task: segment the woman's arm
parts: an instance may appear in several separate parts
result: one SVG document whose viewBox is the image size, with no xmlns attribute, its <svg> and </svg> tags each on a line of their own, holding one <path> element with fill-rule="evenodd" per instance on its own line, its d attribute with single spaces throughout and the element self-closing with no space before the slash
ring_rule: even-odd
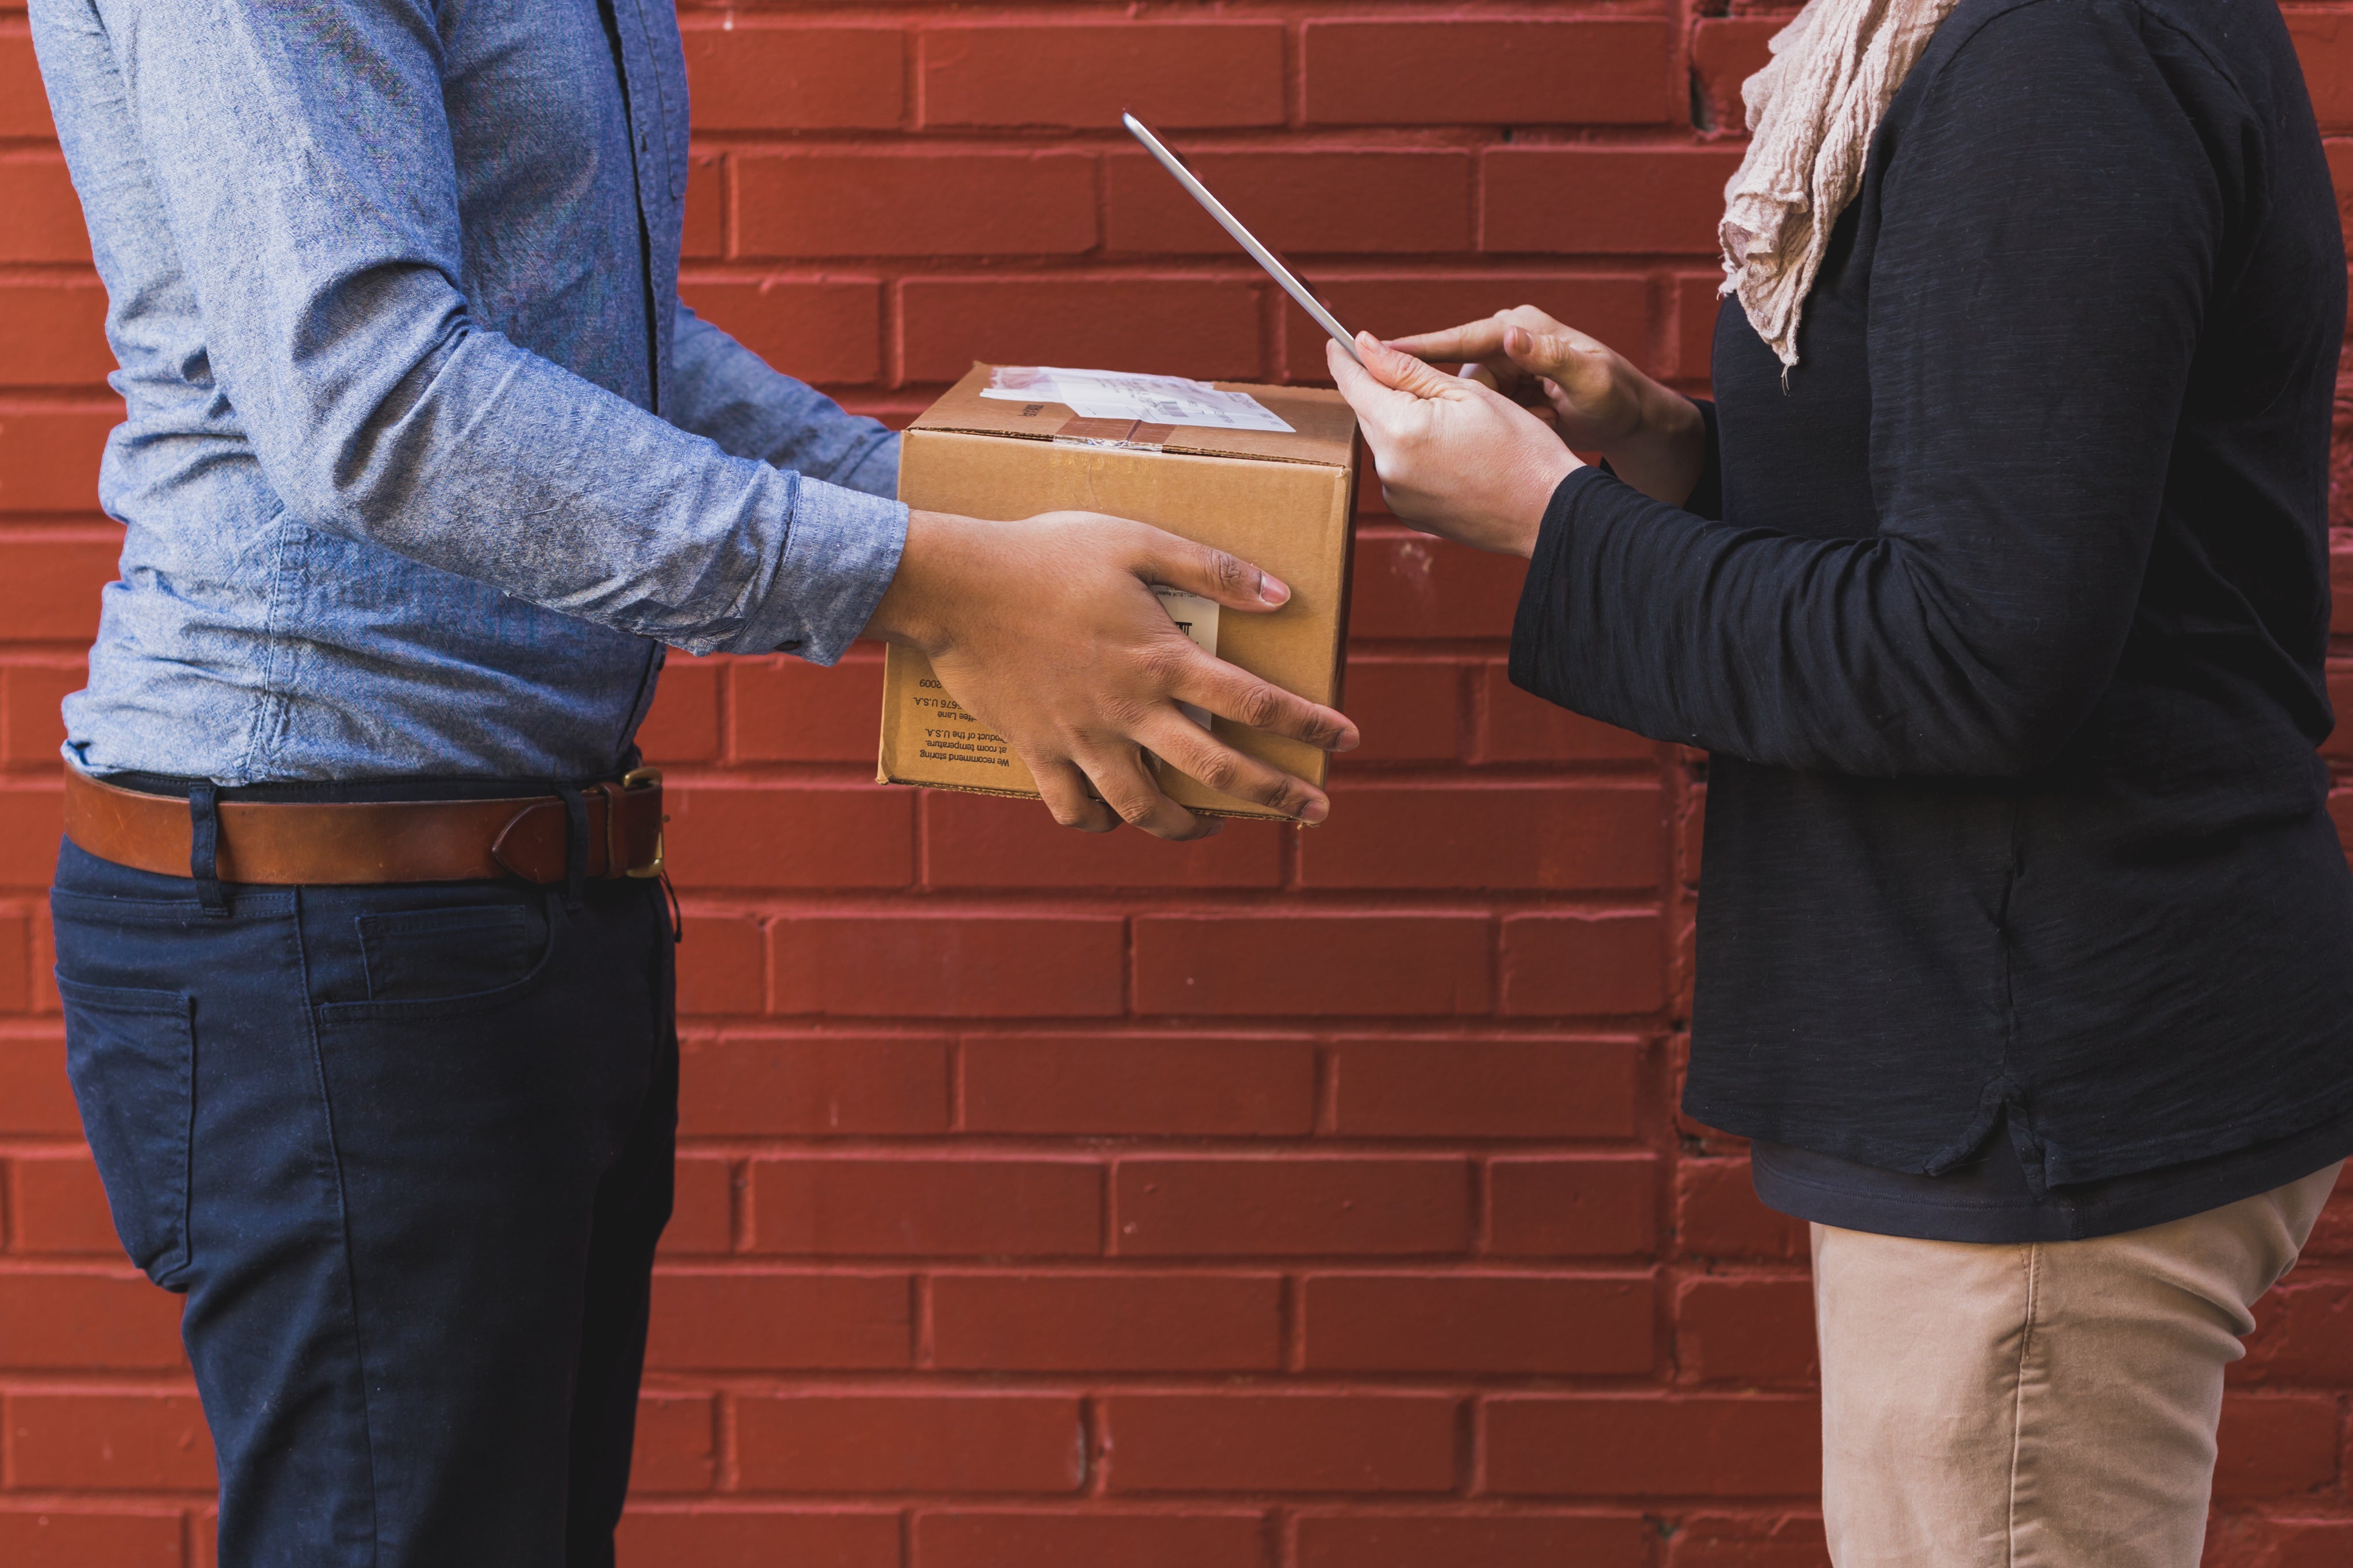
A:
<svg viewBox="0 0 2353 1568">
<path fill-rule="evenodd" d="M 2111 679 L 2135 611 L 2224 223 L 2223 179 L 2132 17 L 2099 4 L 2020 6 L 1990 20 L 1928 80 L 1882 188 L 1868 324 L 1877 536 L 1820 540 L 1706 521 L 1594 471 L 1567 475 L 1543 519 L 1514 640 L 1514 679 L 1547 699 L 1624 727 L 1778 765 L 1872 775 L 2020 773 L 2047 763 L 2076 731 Z M 1457 474 L 1483 458 L 1463 447 L 1447 455 Z"/>
</svg>

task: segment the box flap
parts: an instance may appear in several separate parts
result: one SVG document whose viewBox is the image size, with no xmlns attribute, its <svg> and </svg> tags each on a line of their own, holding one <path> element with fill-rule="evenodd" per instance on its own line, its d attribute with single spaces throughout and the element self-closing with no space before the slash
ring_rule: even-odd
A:
<svg viewBox="0 0 2353 1568">
<path fill-rule="evenodd" d="M 1112 421 L 1082 419 L 1060 402 L 1021 403 L 982 397 L 995 366 L 976 363 L 971 372 L 908 426 L 909 430 L 926 430 L 1051 441 L 1057 438 L 1099 444 L 1149 447 L 1183 454 L 1301 463 L 1344 468 L 1348 466 L 1356 426 L 1354 413 L 1336 391 L 1316 388 L 1213 382 L 1218 388 L 1249 394 L 1293 427 L 1293 434 L 1155 425 L 1120 430 Z"/>
</svg>

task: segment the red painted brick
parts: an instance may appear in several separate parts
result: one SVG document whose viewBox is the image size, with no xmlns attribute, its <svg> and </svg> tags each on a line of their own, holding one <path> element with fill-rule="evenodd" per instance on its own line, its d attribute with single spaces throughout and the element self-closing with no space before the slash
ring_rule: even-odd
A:
<svg viewBox="0 0 2353 1568">
<path fill-rule="evenodd" d="M 1182 1512 L 1089 1511 L 1082 1513 L 959 1510 L 919 1513 L 913 1530 L 914 1568 L 1267 1568 L 1266 1521 L 1256 1513 L 1187 1510 Z"/>
<path fill-rule="evenodd" d="M 1093 1162 L 1044 1159 L 894 1156 L 760 1159 L 751 1165 L 755 1244 L 762 1250 L 828 1256 L 1089 1256 L 1101 1250 L 1103 1170 Z"/>
<path fill-rule="evenodd" d="M 1749 17 L 1705 16 L 1697 22 L 1692 36 L 1692 69 L 1698 82 L 1710 129 L 1745 134 L 1746 111 L 1741 94 L 1742 84 L 1769 61 L 1768 40 L 1790 20 L 1787 16 Z"/>
<path fill-rule="evenodd" d="M 923 844 L 923 880 L 929 886 L 951 889 L 1130 889 L 1161 887 L 1273 888 L 1281 883 L 1282 824 L 1231 821 L 1215 837 L 1176 845 L 1124 826 L 1108 834 L 1085 834 L 1060 827 L 1038 803 L 929 790 L 921 795 Z"/>
<path fill-rule="evenodd" d="M 660 677 L 655 701 L 635 737 L 648 762 L 657 765 L 715 760 L 719 753 L 720 665 L 714 661 L 692 660 L 673 655 Z"/>
<path fill-rule="evenodd" d="M 2338 1478 L 2339 1437 L 2335 1398 L 2326 1394 L 2256 1395 L 2232 1394 L 2225 1399 L 2218 1435 L 2219 1451 L 2214 1479 L 2215 1495 L 2225 1500 L 2284 1498 L 2308 1494 L 2331 1485 Z"/>
<path fill-rule="evenodd" d="M 2329 699 L 2337 717 L 2337 726 L 2321 749 L 2323 753 L 2340 766 L 2353 763 L 2353 668 L 2334 667 L 2328 671 L 2327 685 Z"/>
<path fill-rule="evenodd" d="M 972 1132 L 1099 1136 L 1300 1136 L 1314 1130 L 1316 1061 L 1311 1042 L 1293 1037 L 968 1037 L 962 1045 L 963 1127 Z"/>
<path fill-rule="evenodd" d="M 180 1512 L 143 1509 L 132 1511 L 86 1510 L 51 1505 L 0 1509 L 0 1561 L 17 1568 L 181 1568 L 183 1523 Z"/>
<path fill-rule="evenodd" d="M 1812 1496 L 1820 1485 L 1819 1405 L 1810 1396 L 1558 1395 L 1501 1395 L 1486 1401 L 1482 1411 L 1485 1464 L 1482 1489 L 1497 1493 L 1599 1497 L 1676 1495 L 1699 1490 L 1719 1497 Z"/>
<path fill-rule="evenodd" d="M 1358 534 L 1352 583 L 1351 636 L 1357 638 L 1508 638 L 1525 572 L 1525 564 L 1505 555 L 1479 552 L 1422 534 L 1382 531 Z"/>
<path fill-rule="evenodd" d="M 724 156 L 707 153 L 694 155 L 691 160 L 682 225 L 681 255 L 688 259 L 711 259 L 723 256 L 727 245 L 725 215 L 727 178 Z"/>
<path fill-rule="evenodd" d="M 1466 250 L 1472 235 L 1472 156 L 1453 151 L 1387 150 L 1187 153 L 1187 163 L 1240 220 L 1271 247 L 1298 254 L 1400 254 Z M 1114 153 L 1104 160 L 1104 243 L 1116 253 L 1230 255 L 1234 243 L 1146 153 Z"/>
<path fill-rule="evenodd" d="M 734 661 L 730 668 L 731 750 L 739 761 L 871 763 L 877 752 L 881 696 L 882 661 L 880 656 L 860 650 L 829 668 L 787 656 Z"/>
<path fill-rule="evenodd" d="M 47 888 L 53 875 L 62 835 L 62 785 L 18 784 L 0 789 L 0 885 L 30 889 Z"/>
<path fill-rule="evenodd" d="M 1308 888 L 1591 890 L 1657 888 L 1662 879 L 1663 802 L 1655 784 L 1595 786 L 1558 784 L 1475 786 L 1353 782 L 1334 786 L 1332 815 L 1326 824 L 1301 837 L 1300 879 Z"/>
<path fill-rule="evenodd" d="M 103 333 L 108 296 L 95 281 L 72 284 L 19 281 L 0 288 L 0 386 L 80 385 L 101 382 L 118 364 Z"/>
<path fill-rule="evenodd" d="M 55 136 L 49 109 L 29 34 L 18 24 L 0 32 L 0 137 L 48 138 Z"/>
<path fill-rule="evenodd" d="M 901 380 L 914 383 L 944 383 L 962 377 L 974 363 L 1077 365 L 1221 380 L 1255 381 L 1261 378 L 1261 302 L 1265 291 L 1250 278 L 1131 277 L 983 279 L 961 278 L 914 279 L 900 285 Z"/>
<path fill-rule="evenodd" d="M 673 877 L 682 888 L 885 888 L 905 886 L 913 878 L 913 798 L 907 792 L 872 784 L 797 784 L 785 785 L 691 785 L 668 791 L 667 860 Z"/>
<path fill-rule="evenodd" d="M 2353 1382 L 2353 1281 L 2341 1277 L 2299 1278 L 2293 1275 L 2261 1301 L 2256 1308 L 2257 1330 L 2248 1340 L 2248 1357 L 2233 1370 L 2234 1380 L 2298 1384 L 2333 1384 Z"/>
<path fill-rule="evenodd" d="M 1310 21 L 1303 29 L 1305 110 L 1310 123 L 1377 125 L 1474 125 L 1647 124 L 1681 117 L 1684 108 L 1671 24 L 1661 20 L 1449 20 Z"/>
<path fill-rule="evenodd" d="M 958 1492 L 1042 1492 L 1075 1490 L 1083 1478 L 1082 1434 L 1078 1400 L 1060 1394 L 832 1394 L 743 1397 L 736 1405 L 742 1485 L 750 1489 L 822 1492 L 941 1491 Z"/>
<path fill-rule="evenodd" d="M 13 1250 L 22 1253 L 100 1256 L 119 1261 L 123 1256 L 96 1165 L 85 1155 L 19 1155 L 13 1163 L 14 1189 L 11 1225 Z"/>
<path fill-rule="evenodd" d="M 80 1137 L 79 1116 L 64 1070 L 64 1046 L 55 1026 L 17 1026 L 0 1027 L 0 1134 Z M 49 852 L 54 858 L 57 839 L 52 836 Z"/>
<path fill-rule="evenodd" d="M 1063 255 L 1086 251 L 1096 244 L 1094 156 L 1071 153 L 950 153 L 923 150 L 889 153 L 828 151 L 734 157 L 737 244 L 748 256 Z"/>
<path fill-rule="evenodd" d="M 897 127 L 903 117 L 903 34 L 895 27 L 846 27 L 786 24 L 738 26 L 732 15 L 723 27 L 682 27 L 694 126 L 698 132 L 816 130 Z"/>
<path fill-rule="evenodd" d="M 2353 122 L 2353 26 L 2342 14 L 2318 10 L 2289 10 L 2284 13 L 2301 63 L 2317 120 L 2326 126 Z"/>
<path fill-rule="evenodd" d="M 33 999 L 31 978 L 31 921 L 23 914 L 0 910 L 0 1013 L 21 1013 L 30 1010 Z"/>
<path fill-rule="evenodd" d="M 1767 1208 L 1756 1196 L 1746 1158 L 1687 1158 L 1678 1163 L 1675 1180 L 1675 1227 L 1683 1254 L 1720 1258 L 1803 1259 L 1810 1254 L 1810 1237 L 1807 1224 Z"/>
<path fill-rule="evenodd" d="M 1646 1152 L 1639 1153 L 1497 1158 L 1488 1165 L 1489 1250 L 1498 1255 L 1529 1257 L 1636 1255 L 1649 1252 L 1656 1242 L 1657 1156 Z"/>
<path fill-rule="evenodd" d="M 212 1442 L 195 1395 L 83 1391 L 71 1393 L 19 1392 L 7 1398 L 8 1485 L 18 1489 L 50 1491 L 189 1490 L 212 1489 L 216 1480 Z"/>
<path fill-rule="evenodd" d="M 1563 1039 L 1551 1037 L 1493 1039 L 1435 1036 L 1414 1038 L 1373 1037 L 1340 1039 L 1332 1052 L 1336 1089 L 1335 1131 L 1350 1137 L 1593 1138 L 1630 1136 L 1635 1131 L 1635 1100 L 1640 1086 L 1640 1043 L 1622 1039 Z"/>
<path fill-rule="evenodd" d="M 948 1046 L 945 1039 L 892 1036 L 730 1036 L 716 1040 L 690 1038 L 682 1043 L 681 1129 L 688 1137 L 915 1134 L 943 1131 L 948 1127 Z"/>
<path fill-rule="evenodd" d="M 1280 124 L 1283 117 L 1283 27 L 1280 22 L 1142 23 L 1129 20 L 1097 24 L 1029 23 L 934 27 L 921 33 L 922 119 L 927 126 L 1048 127 L 1100 130 L 1118 127 L 1122 111 L 1132 110 L 1159 130 Z"/>
<path fill-rule="evenodd" d="M 722 1255 L 732 1250 L 733 1169 L 724 1156 L 681 1154 L 675 1163 L 675 1198 L 673 1214 L 660 1238 L 659 1250 L 663 1256 Z"/>
<path fill-rule="evenodd" d="M 9 222 L 0 229 L 0 263 L 88 263 L 91 254 L 80 206 L 62 158 L 52 153 L 0 153 L 0 210 L 9 214 Z"/>
<path fill-rule="evenodd" d="M 754 920 L 695 910 L 681 913 L 682 940 L 678 947 L 677 1006 L 684 1016 L 758 1014 L 765 1007 L 765 933 Z"/>
<path fill-rule="evenodd" d="M 1680 826 L 1680 880 L 1685 885 L 1695 888 L 1699 884 L 1702 868 L 1704 820 L 1705 787 L 1701 786 L 1692 790 L 1687 799 L 1685 811 Z"/>
<path fill-rule="evenodd" d="M 156 1288 L 127 1270 L 102 1273 L 50 1271 L 0 1273 L 0 1369 L 33 1371 L 109 1369 L 173 1369 L 184 1363 L 178 1331 L 182 1299 Z"/>
<path fill-rule="evenodd" d="M 121 420 L 121 411 L 20 405 L 0 408 L 0 512 L 97 511 L 97 468 L 108 435 Z M 0 640 L 50 638 L 87 642 L 94 632 L 98 610 L 97 587 L 112 579 L 121 547 L 118 534 L 100 539 L 77 535 L 52 539 L 26 537 L 7 540 L 0 562 L 13 590 L 11 605 L 19 607 Z M 54 592 L 42 592 L 27 579 L 40 578 L 54 585 Z"/>
<path fill-rule="evenodd" d="M 1346 1275 L 1309 1276 L 1303 1283 L 1305 1370 L 1312 1372 L 1515 1373 L 1541 1375 L 1629 1375 L 1649 1372 L 1653 1363 L 1651 1285 L 1648 1276 L 1463 1275 Z"/>
<path fill-rule="evenodd" d="M 780 371 L 807 382 L 822 384 L 861 384 L 879 380 L 881 373 L 881 284 L 871 279 L 771 278 L 761 279 L 694 279 L 681 282 L 681 294 L 685 303 Z"/>
<path fill-rule="evenodd" d="M 1763 1384 L 1810 1381 L 1818 1374 L 1812 1290 L 1807 1279 L 1709 1276 L 1683 1280 L 1673 1302 L 1678 1364 L 1686 1380 Z"/>
<path fill-rule="evenodd" d="M 1183 1015 L 1332 1014 L 1349 1016 L 1482 1014 L 1490 1007 L 1488 923 L 1482 915 L 1312 914 L 1303 913 L 1217 917 L 1141 916 L 1134 921 L 1135 1004 L 1138 1012 Z"/>
<path fill-rule="evenodd" d="M 1203 1156 L 1122 1159 L 1114 1172 L 1115 1250 L 1123 1256 L 1361 1255 L 1448 1254 L 1467 1250 L 1471 1234 L 1469 1169 L 1460 1157 Z"/>
<path fill-rule="evenodd" d="M 1338 762 L 1344 771 L 1379 763 L 1453 761 L 1461 748 L 1461 667 L 1451 661 L 1351 655 L 1347 662 L 1343 708 L 1359 724 L 1364 744 Z"/>
<path fill-rule="evenodd" d="M 712 1399 L 708 1395 L 649 1392 L 638 1402 L 629 1480 L 632 1492 L 701 1492 L 712 1489 L 716 1480 L 718 1456 L 717 1430 Z"/>
<path fill-rule="evenodd" d="M 1608 255 L 1656 252 L 1706 256 L 1716 249 L 1715 231 L 1724 205 L 1723 190 L 1740 162 L 1738 149 L 1580 147 L 1503 147 L 1482 153 L 1483 208 L 1480 248 L 1491 252 Z"/>
<path fill-rule="evenodd" d="M 1371 277 L 1329 277 L 1319 271 L 1314 280 L 1317 292 L 1348 328 L 1394 337 L 1473 321 L 1521 305 L 1532 305 L 1603 341 L 1639 363 L 1649 361 L 1648 287 L 1641 277 L 1623 275 L 1577 275 L 1551 272 L 1439 273 Z M 1296 306 L 1286 305 L 1288 372 L 1294 379 L 1328 381 L 1323 332 Z"/>
<path fill-rule="evenodd" d="M 900 1568 L 900 1519 L 895 1512 L 842 1510 L 712 1509 L 699 1501 L 689 1509 L 631 1509 L 623 1518 L 616 1536 L 620 1568 L 774 1568 L 784 1563 L 797 1568 Z"/>
<path fill-rule="evenodd" d="M 2353 1521 L 2339 1519 L 2278 1520 L 2248 1521 L 2252 1552 L 2242 1560 L 2251 1568 L 2338 1568 L 2353 1557 Z M 2225 1559 L 2215 1568 L 2237 1568 L 2237 1563 Z M 2211 1552 L 2206 1562 L 2216 1563 Z"/>
<path fill-rule="evenodd" d="M 665 1268 L 654 1276 L 648 1363 L 651 1368 L 746 1371 L 886 1369 L 908 1366 L 913 1360 L 912 1286 L 904 1274 L 797 1273 Z"/>
<path fill-rule="evenodd" d="M 1109 1488 L 1114 1492 L 1190 1491 L 1347 1491 L 1359 1494 L 1448 1490 L 1454 1485 L 1457 1403 L 1450 1395 L 1430 1394 L 1118 1394 L 1104 1399 Z"/>
<path fill-rule="evenodd" d="M 1434 1564 L 1477 1564 L 1481 1568 L 1558 1568 L 1567 1563 L 1613 1565 L 1645 1563 L 1655 1530 L 1639 1515 L 1400 1513 L 1354 1512 L 1303 1515 L 1297 1520 L 1297 1568 L 1430 1568 Z"/>
<path fill-rule="evenodd" d="M 1272 1372 L 1282 1365 L 1281 1279 L 1276 1275 L 1062 1274 L 935 1275 L 932 1283 L 933 1364 L 942 1368 L 979 1371 Z"/>
<path fill-rule="evenodd" d="M 1822 1568 L 1827 1561 L 1827 1548 L 1820 1518 L 1778 1512 L 1769 1514 L 1700 1515 L 1686 1518 L 1669 1543 L 1665 1559 L 1666 1568 Z"/>
<path fill-rule="evenodd" d="M 1666 1004 L 1665 933 L 1661 917 L 1648 912 L 1599 916 L 1530 914 L 1507 917 L 1503 923 L 1503 1011 L 1518 1016 L 1636 1014 L 1655 1011 Z"/>
<path fill-rule="evenodd" d="M 87 679 L 84 661 L 78 659 L 21 662 L 0 666 L 0 703 L 5 710 L 5 733 L 0 733 L 0 753 L 12 763 L 37 767 L 55 766 L 65 734 L 59 706 L 65 697 L 81 689 Z"/>
<path fill-rule="evenodd" d="M 1123 921 L 1116 918 L 996 913 L 961 915 L 794 915 L 770 922 L 773 1006 L 783 1013 L 862 1016 L 948 1017 L 1099 1016 L 1118 1013 L 1122 1001 Z"/>
<path fill-rule="evenodd" d="M 1511 684 L 1505 663 L 1496 660 L 1482 667 L 1477 737 L 1472 760 L 1477 763 L 1654 763 L 1660 754 L 1658 745 L 1643 737 L 1584 716 L 1532 695 Z"/>
<path fill-rule="evenodd" d="M 1724 278 L 1718 272 L 1679 278 L 1676 282 L 1677 353 L 1674 374 L 1687 380 L 1704 382 L 1711 375 L 1713 345 L 1723 302 L 1716 292 Z"/>
</svg>

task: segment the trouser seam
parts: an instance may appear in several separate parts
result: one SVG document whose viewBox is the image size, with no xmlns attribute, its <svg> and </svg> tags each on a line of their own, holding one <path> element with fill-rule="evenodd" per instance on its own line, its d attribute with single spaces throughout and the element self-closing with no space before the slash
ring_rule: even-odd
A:
<svg viewBox="0 0 2353 1568">
<path fill-rule="evenodd" d="M 2041 1247 L 2031 1243 L 2023 1248 L 2024 1281 L 2024 1304 L 2013 1395 L 2013 1435 L 2005 1537 L 2005 1568 L 2016 1568 L 2018 1551 L 2020 1483 L 2024 1462 L 2024 1434 L 2028 1367 L 2033 1351 L 2040 1279 Z"/>
<path fill-rule="evenodd" d="M 366 1345 L 358 1304 L 358 1288 L 347 1191 L 334 1128 L 334 1115 L 310 978 L 301 888 L 294 889 L 295 949 L 305 1022 L 311 1042 L 329 1167 L 336 1205 L 337 1231 L 341 1248 L 352 1342 L 362 1415 L 361 1433 L 366 1453 L 369 1563 L 375 1565 L 381 1557 L 381 1522 L 378 1497 L 375 1433 Z"/>
</svg>

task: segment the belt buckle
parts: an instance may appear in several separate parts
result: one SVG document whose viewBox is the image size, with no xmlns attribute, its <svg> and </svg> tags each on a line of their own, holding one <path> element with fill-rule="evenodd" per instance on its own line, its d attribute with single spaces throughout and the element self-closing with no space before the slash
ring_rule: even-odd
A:
<svg viewBox="0 0 2353 1568">
<path fill-rule="evenodd" d="M 619 781 L 623 792 L 660 788 L 663 775 L 659 768 L 642 766 L 628 771 Z M 659 878 L 664 874 L 666 835 L 659 826 L 653 858 L 649 866 L 626 868 L 624 875 L 629 879 L 649 879 Z M 664 813 L 660 820 L 666 824 L 669 814 Z"/>
</svg>

